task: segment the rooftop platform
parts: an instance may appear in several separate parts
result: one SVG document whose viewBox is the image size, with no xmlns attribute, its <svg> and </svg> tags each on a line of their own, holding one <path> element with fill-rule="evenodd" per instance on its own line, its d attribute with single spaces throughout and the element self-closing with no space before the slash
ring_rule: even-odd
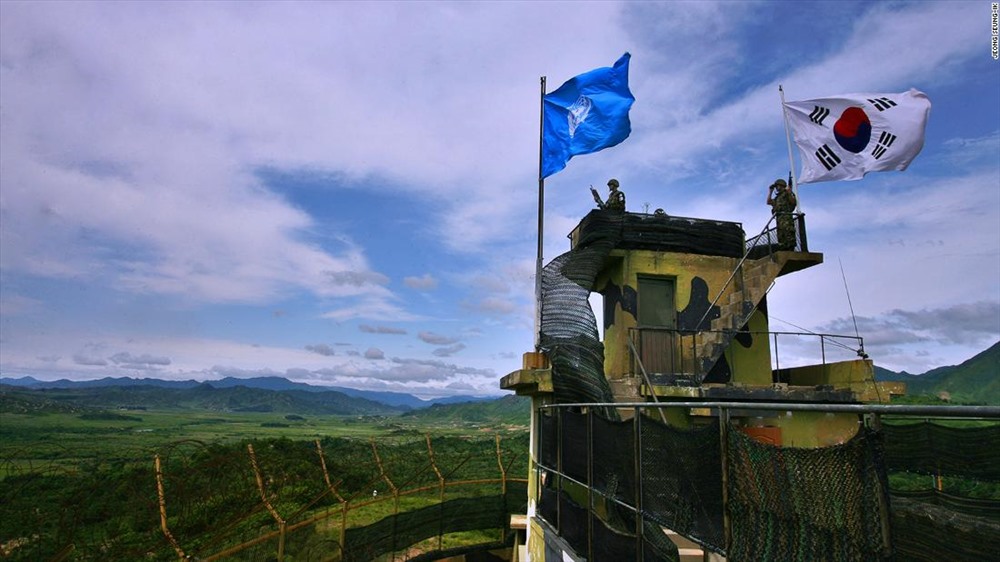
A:
<svg viewBox="0 0 1000 562">
<path fill-rule="evenodd" d="M 612 236 L 617 237 L 616 249 L 634 249 L 686 253 L 739 258 L 743 256 L 745 234 L 741 223 L 671 216 L 663 214 L 623 213 L 600 210 L 594 210 L 585 216 L 569 236 L 572 248 Z"/>
</svg>

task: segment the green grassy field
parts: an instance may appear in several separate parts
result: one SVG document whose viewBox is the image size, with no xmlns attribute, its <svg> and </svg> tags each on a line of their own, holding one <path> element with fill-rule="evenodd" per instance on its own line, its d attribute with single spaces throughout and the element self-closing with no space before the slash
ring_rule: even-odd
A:
<svg viewBox="0 0 1000 562">
<path fill-rule="evenodd" d="M 276 413 L 207 413 L 168 411 L 135 411 L 107 412 L 102 417 L 93 413 L 65 412 L 18 414 L 0 411 L 0 479 L 13 470 L 21 470 L 34 465 L 50 464 L 55 461 L 68 466 L 78 462 L 97 459 L 150 459 L 162 448 L 184 441 L 225 444 L 258 439 L 283 438 L 294 440 L 312 440 L 333 437 L 370 439 L 421 437 L 427 433 L 437 436 L 525 432 L 526 428 L 484 424 L 473 426 L 446 421 L 432 422 L 400 417 L 366 416 L 292 416 Z"/>
<path fill-rule="evenodd" d="M 499 493 L 501 473 L 496 453 L 496 436 L 500 437 L 503 461 L 513 480 L 526 478 L 527 427 L 496 423 L 461 423 L 454 420 L 391 416 L 351 416 L 200 412 L 168 410 L 104 410 L 51 408 L 17 412 L 0 410 L 0 558 L 48 559 L 71 545 L 74 550 L 68 560 L 122 560 L 139 555 L 148 559 L 177 559 L 160 528 L 154 458 L 162 458 L 166 504 L 172 531 L 182 545 L 204 556 L 278 528 L 261 502 L 260 482 L 255 482 L 256 463 L 270 504 L 291 522 L 332 514 L 289 536 L 300 551 L 313 542 L 339 538 L 341 495 L 350 502 L 349 528 L 371 524 L 394 513 L 437 504 L 441 500 Z M 499 539 L 498 530 L 483 530 L 443 537 L 442 547 Z M 432 461 L 452 486 L 440 497 Z M 252 548 L 232 559 L 258 559 Z M 427 440 L 433 443 L 434 461 L 428 453 Z M 470 487 L 458 483 L 469 480 L 481 482 Z M 338 492 L 329 492 L 327 477 Z M 326 464 L 320 462 L 318 441 Z"/>
</svg>

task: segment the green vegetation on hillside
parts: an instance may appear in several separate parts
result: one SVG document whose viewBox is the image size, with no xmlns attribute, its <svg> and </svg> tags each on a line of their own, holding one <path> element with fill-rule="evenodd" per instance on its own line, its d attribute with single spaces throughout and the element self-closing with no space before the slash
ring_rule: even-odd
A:
<svg viewBox="0 0 1000 562">
<path fill-rule="evenodd" d="M 531 403 L 530 398 L 513 395 L 509 395 L 493 401 L 487 401 L 469 402 L 445 405 L 437 404 L 425 409 L 415 410 L 402 414 L 401 419 L 419 420 L 429 422 L 434 421 L 439 422 L 505 424 L 528 426 L 530 422 L 530 413 Z"/>
<path fill-rule="evenodd" d="M 391 415 L 403 412 L 403 408 L 389 406 L 362 398 L 352 397 L 337 391 L 312 392 L 300 390 L 275 391 L 239 386 L 216 389 L 207 383 L 194 388 L 177 389 L 154 386 L 122 386 L 45 389 L 39 390 L 5 386 L 0 391 L 0 405 L 13 412 L 34 410 L 59 409 L 58 404 L 64 405 L 61 409 L 95 408 L 109 410 L 175 410 L 233 412 L 269 412 L 304 415 Z"/>
<path fill-rule="evenodd" d="M 4 404 L 22 404 L 17 414 L 0 408 L 0 548 L 12 560 L 48 560 L 71 548 L 69 560 L 177 560 L 177 554 L 160 528 L 155 458 L 160 457 L 169 530 L 184 551 L 200 558 L 277 530 L 271 509 L 291 524 L 318 519 L 288 535 L 285 561 L 312 559 L 308 552 L 336 552 L 343 500 L 350 501 L 349 527 L 374 523 L 399 510 L 418 509 L 452 499 L 501 494 L 503 470 L 511 483 L 527 475 L 527 432 L 506 430 L 503 423 L 494 431 L 385 416 L 325 416 L 271 413 L 229 414 L 146 410 L 139 416 L 96 409 L 63 409 L 58 401 L 43 405 L 7 395 Z M 275 556 L 277 545 L 270 539 L 226 559 L 264 559 Z M 488 537 L 476 532 L 449 536 L 443 546 L 497 540 L 498 526 Z M 478 484 L 440 488 L 442 479 L 449 484 L 474 479 Z M 256 471 L 260 472 L 268 505 L 262 502 Z M 523 500 L 526 494 L 511 487 L 508 491 Z M 497 461 L 498 436 L 503 469 Z M 425 493 L 404 494 L 426 486 Z M 433 463 L 428 448 L 428 438 L 433 451 Z"/>
<path fill-rule="evenodd" d="M 907 395 L 915 398 L 913 403 L 925 403 L 920 397 L 934 397 L 946 403 L 977 404 L 1000 405 L 1000 341 L 983 352 L 956 366 L 949 366 L 937 368 L 920 375 L 912 375 L 876 368 L 876 379 L 880 381 L 901 381 L 907 383 Z"/>
</svg>

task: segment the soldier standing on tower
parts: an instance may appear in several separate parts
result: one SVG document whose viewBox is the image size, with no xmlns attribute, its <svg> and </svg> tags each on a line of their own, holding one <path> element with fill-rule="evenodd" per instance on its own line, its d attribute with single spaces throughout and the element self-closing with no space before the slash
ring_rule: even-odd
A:
<svg viewBox="0 0 1000 562">
<path fill-rule="evenodd" d="M 778 178 L 769 188 L 766 203 L 772 207 L 772 213 L 776 218 L 779 250 L 794 250 L 796 245 L 796 237 L 793 213 L 797 205 L 796 197 L 785 180 Z"/>
<path fill-rule="evenodd" d="M 618 180 L 613 178 L 608 181 L 609 194 L 606 202 L 603 202 L 595 189 L 591 186 L 591 191 L 598 206 L 601 210 L 609 210 L 617 212 L 625 212 L 625 196 L 623 192 L 619 190 L 619 184 Z"/>
</svg>

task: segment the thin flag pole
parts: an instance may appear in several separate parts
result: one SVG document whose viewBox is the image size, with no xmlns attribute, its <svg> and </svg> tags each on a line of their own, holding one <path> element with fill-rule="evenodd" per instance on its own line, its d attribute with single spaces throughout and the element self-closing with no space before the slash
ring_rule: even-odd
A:
<svg viewBox="0 0 1000 562">
<path fill-rule="evenodd" d="M 538 182 L 538 207 L 537 214 L 538 218 L 537 231 L 537 253 L 535 277 L 535 350 L 540 352 L 541 326 L 541 299 L 543 256 L 543 220 L 544 198 L 544 179 L 542 172 L 544 125 L 544 98 L 546 91 L 546 76 L 541 76 L 540 81 L 541 94 L 540 99 L 539 157 Z"/>
<path fill-rule="evenodd" d="M 779 84 L 779 92 L 783 116 L 786 135 L 786 140 L 790 167 L 789 172 L 792 179 L 792 187 L 796 202 L 796 211 L 801 213 L 801 206 L 798 191 L 798 184 L 794 174 L 794 164 L 790 134 L 784 95 L 782 85 Z"/>
</svg>

